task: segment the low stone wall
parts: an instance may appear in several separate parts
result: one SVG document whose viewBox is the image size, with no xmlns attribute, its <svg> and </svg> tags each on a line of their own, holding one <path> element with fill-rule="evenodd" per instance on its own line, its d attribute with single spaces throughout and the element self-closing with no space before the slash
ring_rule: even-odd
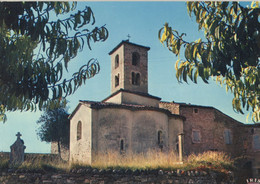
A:
<svg viewBox="0 0 260 184">
<path fill-rule="evenodd" d="M 211 172 L 199 171 L 183 171 L 179 170 L 175 171 L 151 170 L 140 171 L 125 170 L 122 169 L 118 170 L 106 169 L 108 170 L 101 170 L 95 169 L 88 168 L 84 169 L 74 169 L 67 173 L 65 172 L 51 172 L 37 173 L 20 170 L 10 172 L 2 172 L 0 175 L 0 183 L 3 184 L 172 184 L 234 184 L 233 179 L 232 173 L 228 174 L 223 174 Z"/>
<path fill-rule="evenodd" d="M 27 161 L 25 160 L 29 160 L 31 161 L 39 159 L 50 161 L 59 159 L 59 156 L 56 154 L 49 154 L 33 153 L 25 153 L 24 156 L 25 156 L 24 160 Z M 2 160 L 9 159 L 10 157 L 10 152 L 0 152 L 0 160 Z"/>
<path fill-rule="evenodd" d="M 9 159 L 10 157 L 10 152 L 0 152 L 0 159 L 4 159 L 2 160 L 6 159 Z"/>
</svg>

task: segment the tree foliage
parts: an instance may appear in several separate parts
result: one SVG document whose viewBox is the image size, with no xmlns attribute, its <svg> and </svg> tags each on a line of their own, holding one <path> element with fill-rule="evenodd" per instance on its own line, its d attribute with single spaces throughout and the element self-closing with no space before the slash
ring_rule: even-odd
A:
<svg viewBox="0 0 260 184">
<path fill-rule="evenodd" d="M 159 31 L 159 40 L 166 45 L 170 51 L 179 56 L 181 49 L 184 49 L 184 55 L 185 59 L 178 59 L 176 63 L 176 76 L 178 80 L 187 82 L 188 78 L 197 84 L 198 75 L 207 84 L 211 76 L 219 83 L 226 86 L 226 90 L 232 92 L 234 96 L 232 104 L 234 109 L 238 112 L 243 113 L 242 109 L 245 108 L 251 112 L 252 118 L 255 122 L 260 121 L 260 64 L 259 60 L 260 54 L 260 10 L 258 2 L 252 2 L 251 7 L 244 7 L 237 2 L 187 2 L 187 9 L 190 16 L 194 15 L 199 29 L 204 31 L 205 39 L 199 39 L 191 42 L 184 40 L 185 33 L 180 34 L 166 23 L 163 28 Z"/>
<path fill-rule="evenodd" d="M 85 43 L 91 50 L 91 42 L 105 41 L 108 36 L 108 31 L 105 26 L 94 27 L 95 21 L 94 15 L 90 7 L 86 7 L 82 10 L 76 10 L 76 2 L 1 2 L 0 5 L 0 97 L 0 103 L 4 107 L 0 109 L 2 116 L 5 111 L 24 110 L 33 110 L 37 108 L 41 109 L 53 104 L 53 100 L 70 95 L 88 79 L 92 77 L 99 72 L 100 68 L 97 60 L 93 58 L 88 61 L 69 79 L 64 79 L 64 69 L 68 70 L 68 63 L 74 58 L 83 50 Z"/>
<path fill-rule="evenodd" d="M 37 131 L 37 135 L 40 137 L 41 141 L 52 142 L 57 142 L 58 146 L 58 151 L 60 155 L 61 153 L 61 145 L 66 146 L 64 147 L 69 147 L 70 124 L 70 122 L 68 118 L 69 115 L 65 108 L 65 106 L 60 106 L 53 109 L 51 109 L 45 110 L 37 122 L 37 124 L 41 124 L 38 130 Z"/>
</svg>

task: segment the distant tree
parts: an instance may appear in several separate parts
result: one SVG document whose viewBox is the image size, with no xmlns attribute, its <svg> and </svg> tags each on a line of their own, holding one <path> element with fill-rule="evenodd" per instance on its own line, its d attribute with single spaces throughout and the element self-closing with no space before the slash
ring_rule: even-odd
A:
<svg viewBox="0 0 260 184">
<path fill-rule="evenodd" d="M 205 40 L 199 39 L 191 42 L 184 40 L 185 33 L 180 34 L 166 23 L 163 28 L 159 31 L 159 38 L 162 43 L 165 43 L 169 50 L 180 57 L 180 51 L 184 46 L 184 60 L 179 58 L 176 63 L 176 76 L 179 81 L 185 81 L 189 78 L 196 83 L 198 76 L 207 84 L 211 75 L 219 83 L 226 86 L 226 91 L 230 90 L 234 96 L 232 104 L 235 111 L 243 113 L 242 109 L 245 108 L 251 112 L 252 118 L 255 122 L 260 121 L 260 44 L 260 24 L 259 19 L 260 13 L 259 2 L 252 2 L 251 7 L 243 7 L 237 2 L 202 2 L 197 1 L 193 2 L 187 2 L 188 13 L 191 17 L 192 13 L 196 18 L 199 30 L 203 30 L 205 35 Z"/>
<path fill-rule="evenodd" d="M 65 107 L 59 107 L 57 108 L 45 110 L 37 122 L 37 124 L 40 124 L 40 126 L 38 130 L 37 129 L 37 134 L 41 140 L 41 141 L 50 142 L 57 142 L 59 155 L 61 155 L 61 145 L 67 147 L 69 147 L 70 124 L 70 122 L 68 118 L 69 115 L 66 110 Z"/>
<path fill-rule="evenodd" d="M 91 42 L 105 41 L 108 36 L 108 31 L 105 26 L 97 27 L 92 27 L 95 23 L 95 17 L 90 7 L 86 7 L 82 10 L 76 10 L 77 3 L 73 2 L 54 2 L 1 2 L 0 5 L 0 98 L 0 113 L 5 121 L 5 112 L 19 110 L 33 110 L 37 108 L 41 109 L 51 105 L 54 100 L 71 94 L 88 79 L 98 73 L 100 69 L 97 60 L 92 58 L 85 65 L 81 66 L 78 72 L 74 73 L 72 77 L 68 79 L 64 79 L 64 68 L 68 71 L 68 63 L 79 54 L 83 49 L 86 43 L 91 50 Z"/>
</svg>

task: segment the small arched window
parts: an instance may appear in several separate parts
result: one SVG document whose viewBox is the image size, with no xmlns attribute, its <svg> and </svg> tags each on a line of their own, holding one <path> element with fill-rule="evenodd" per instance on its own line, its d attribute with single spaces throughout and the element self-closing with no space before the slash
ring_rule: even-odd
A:
<svg viewBox="0 0 260 184">
<path fill-rule="evenodd" d="M 136 73 L 132 72 L 132 84 L 135 85 L 135 74 Z"/>
<path fill-rule="evenodd" d="M 82 122 L 80 121 L 78 121 L 77 128 L 77 140 L 80 140 L 82 137 Z"/>
<path fill-rule="evenodd" d="M 137 52 L 133 52 L 135 53 L 132 53 L 132 65 L 136 66 L 139 65 L 140 60 L 140 56 Z"/>
<path fill-rule="evenodd" d="M 136 75 L 136 85 L 140 85 L 140 74 L 138 72 Z"/>
<path fill-rule="evenodd" d="M 140 75 L 141 74 L 137 73 L 132 72 L 132 84 L 135 85 L 140 85 Z"/>
<path fill-rule="evenodd" d="M 116 77 L 115 75 L 115 86 L 116 88 L 119 84 L 119 73 Z"/>
<path fill-rule="evenodd" d="M 158 131 L 158 145 L 161 150 L 163 149 L 163 144 L 162 135 L 162 131 L 160 131 L 162 130 Z"/>
<path fill-rule="evenodd" d="M 162 131 L 158 131 L 158 145 L 162 144 Z"/>
<path fill-rule="evenodd" d="M 119 65 L 119 55 L 117 54 L 115 58 L 115 67 L 116 69 Z"/>
<path fill-rule="evenodd" d="M 120 143 L 120 151 L 121 153 L 124 152 L 124 140 L 121 140 Z"/>
</svg>

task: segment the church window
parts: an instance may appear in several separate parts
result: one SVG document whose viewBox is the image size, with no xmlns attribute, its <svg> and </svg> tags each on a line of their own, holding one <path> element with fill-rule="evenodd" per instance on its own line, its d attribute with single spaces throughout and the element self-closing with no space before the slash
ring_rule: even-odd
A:
<svg viewBox="0 0 260 184">
<path fill-rule="evenodd" d="M 195 143 L 200 143 L 201 141 L 201 137 L 200 130 L 192 130 L 192 142 Z"/>
<path fill-rule="evenodd" d="M 119 65 L 119 55 L 117 54 L 115 58 L 115 67 L 116 69 Z"/>
<path fill-rule="evenodd" d="M 115 75 L 115 86 L 116 88 L 119 84 L 119 73 L 116 77 Z"/>
<path fill-rule="evenodd" d="M 231 130 L 227 129 L 225 129 L 224 132 L 224 136 L 225 144 L 232 144 L 232 139 Z"/>
<path fill-rule="evenodd" d="M 135 74 L 136 73 L 132 72 L 132 83 L 134 86 L 135 82 Z"/>
<path fill-rule="evenodd" d="M 196 108 L 194 108 L 193 111 L 194 113 L 198 113 L 198 109 Z"/>
<path fill-rule="evenodd" d="M 162 140 L 162 131 L 158 131 L 158 144 L 161 144 Z"/>
<path fill-rule="evenodd" d="M 138 72 L 136 75 L 136 85 L 140 85 L 140 74 Z"/>
<path fill-rule="evenodd" d="M 124 140 L 121 140 L 120 143 L 120 153 L 123 153 L 125 148 L 124 147 Z"/>
<path fill-rule="evenodd" d="M 133 52 L 135 53 L 132 53 L 132 65 L 136 66 L 139 65 L 140 60 L 140 56 L 137 52 Z"/>
<path fill-rule="evenodd" d="M 157 136 L 158 141 L 157 139 L 159 147 L 162 149 L 163 147 L 162 132 L 161 130 L 159 131 L 158 132 L 158 136 L 157 134 L 158 138 Z"/>
<path fill-rule="evenodd" d="M 77 128 L 77 140 L 80 140 L 82 137 L 82 122 L 80 121 L 78 121 Z"/>
<path fill-rule="evenodd" d="M 253 146 L 254 150 L 260 150 L 260 136 L 256 134 L 257 135 L 253 135 Z"/>
<path fill-rule="evenodd" d="M 140 75 L 141 74 L 137 73 L 132 72 L 132 84 L 135 85 L 140 85 Z"/>
</svg>

